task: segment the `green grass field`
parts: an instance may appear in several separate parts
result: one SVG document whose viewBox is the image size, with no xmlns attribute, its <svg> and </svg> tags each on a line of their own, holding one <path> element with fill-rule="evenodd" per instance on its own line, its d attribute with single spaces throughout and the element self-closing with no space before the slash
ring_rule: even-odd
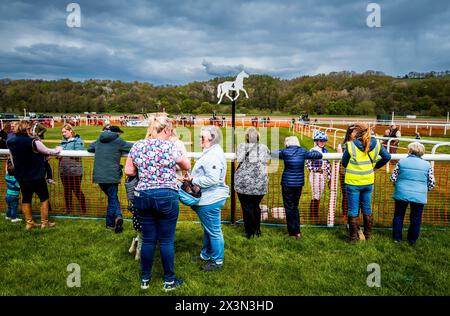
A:
<svg viewBox="0 0 450 316">
<path fill-rule="evenodd" d="M 134 233 L 130 221 L 125 222 L 125 233 L 117 235 L 105 229 L 103 220 L 75 219 L 56 218 L 57 225 L 56 229 L 25 231 L 23 223 L 13 224 L 0 217 L 1 250 L 0 255 L 0 295 L 192 295 L 197 296 L 216 295 L 385 295 L 450 295 L 450 236 L 449 231 L 426 225 L 435 221 L 434 216 L 439 216 L 441 226 L 448 226 L 448 171 L 448 163 L 441 166 L 439 177 L 440 188 L 432 197 L 437 201 L 431 204 L 424 216 L 425 225 L 417 245 L 411 248 L 406 242 L 397 244 L 392 242 L 389 229 L 376 229 L 372 241 L 349 244 L 345 241 L 346 230 L 340 225 L 334 228 L 323 228 L 307 226 L 302 228 L 304 237 L 299 241 L 287 238 L 283 220 L 269 217 L 269 221 L 281 226 L 263 225 L 261 238 L 249 240 L 244 238 L 243 225 L 223 224 L 225 243 L 225 268 L 209 274 L 200 270 L 200 264 L 191 260 L 192 256 L 197 255 L 201 247 L 202 229 L 194 212 L 183 206 L 176 234 L 175 262 L 177 275 L 185 280 L 186 284 L 181 288 L 167 294 L 162 290 L 162 269 L 158 253 L 156 253 L 151 288 L 145 292 L 139 289 L 139 265 L 127 251 Z M 388 226 L 392 218 L 392 187 L 384 176 L 377 178 L 374 207 L 375 219 L 378 226 Z M 85 175 L 83 187 L 88 198 L 90 216 L 104 218 L 106 199 L 97 186 L 91 183 L 92 159 L 84 159 Z M 278 171 L 271 176 L 270 189 L 262 204 L 282 206 L 279 183 L 282 164 L 278 164 Z M 381 269 L 381 288 L 371 288 L 366 285 L 367 267 L 371 263 L 378 263 Z M 281 129 L 278 136 L 263 132 L 262 139 L 272 150 L 282 147 L 285 137 L 293 134 L 287 129 Z M 70 288 L 65 284 L 69 273 L 66 266 L 71 263 L 78 263 L 81 268 L 81 288 Z M 310 224 L 308 213 L 310 195 L 309 186 L 305 186 L 300 205 L 301 223 Z M 51 187 L 53 208 L 58 212 L 64 208 L 61 183 L 57 183 L 56 187 Z M 146 129 L 141 127 L 124 127 L 124 140 L 135 141 L 144 137 Z M 78 127 L 77 132 L 86 140 L 96 140 L 102 127 Z M 48 147 L 54 147 L 61 138 L 60 129 L 54 128 L 45 133 Z M 321 221 L 317 224 L 326 224 L 329 193 L 322 201 Z M 309 150 L 314 144 L 311 139 L 303 137 L 300 143 Z M 229 219 L 230 200 L 221 215 L 224 220 Z M 243 128 L 237 128 L 238 144 L 243 140 Z M 57 180 L 57 160 L 53 159 L 53 171 Z M 343 224 L 340 211 L 336 215 L 336 224 Z M 181 132 L 184 138 L 194 131 L 188 129 Z M 122 192 L 122 207 L 124 211 L 126 201 Z M 237 203 L 238 219 L 242 217 Z M 225 139 L 230 130 L 223 130 Z M 192 137 L 192 141 L 198 141 L 198 137 Z"/>
<path fill-rule="evenodd" d="M 192 261 L 191 257 L 198 254 L 201 247 L 202 229 L 199 224 L 192 222 L 180 222 L 177 227 L 175 247 L 175 264 L 177 276 L 183 278 L 186 284 L 174 291 L 166 293 L 162 290 L 163 274 L 158 252 L 156 252 L 152 279 L 149 291 L 142 291 L 139 286 L 140 265 L 127 251 L 134 234 L 130 222 L 125 222 L 125 231 L 121 234 L 115 234 L 105 229 L 103 222 L 90 220 L 56 220 L 58 227 L 43 231 L 39 230 L 25 231 L 22 225 L 9 223 L 0 218 L 0 234 L 2 238 L 2 250 L 0 254 L 0 295 L 76 296 L 81 295 L 150 295 L 239 296 L 244 295 L 259 296 L 274 295 L 354 295 L 358 296 L 375 295 L 391 296 L 396 295 L 450 295 L 450 235 L 448 231 L 424 230 L 416 246 L 412 247 L 406 242 L 395 244 L 390 238 L 391 230 L 376 230 L 372 240 L 349 245 L 344 239 L 345 229 L 303 228 L 303 239 L 293 240 L 288 238 L 284 227 L 262 227 L 262 238 L 247 240 L 244 236 L 242 225 L 223 225 L 225 241 L 225 264 L 223 270 L 212 272 L 200 271 L 200 263 Z M 68 288 L 66 281 L 70 273 L 66 267 L 71 263 L 77 263 L 81 269 L 81 288 Z M 366 280 L 369 275 L 366 267 L 371 263 L 379 264 L 381 272 L 381 287 L 367 287 Z"/>
</svg>

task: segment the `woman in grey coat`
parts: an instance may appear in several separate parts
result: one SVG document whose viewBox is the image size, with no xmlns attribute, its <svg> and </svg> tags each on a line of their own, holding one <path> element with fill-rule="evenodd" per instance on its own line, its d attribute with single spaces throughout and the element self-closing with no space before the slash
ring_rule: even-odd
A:
<svg viewBox="0 0 450 316">
<path fill-rule="evenodd" d="M 255 234 L 259 237 L 261 234 L 260 228 L 261 214 L 260 203 L 264 196 L 268 190 L 268 179 L 267 168 L 270 157 L 270 152 L 266 145 L 258 143 L 260 136 L 256 128 L 252 127 L 246 130 L 245 138 L 246 142 L 238 145 L 237 156 L 238 166 L 235 175 L 235 188 L 242 208 L 246 237 L 250 239 Z"/>
<path fill-rule="evenodd" d="M 63 214 L 72 214 L 73 210 L 72 197 L 72 192 L 74 193 L 80 204 L 81 211 L 82 215 L 87 213 L 86 202 L 84 194 L 81 187 L 83 172 L 82 162 L 81 157 L 61 157 L 59 161 L 59 172 L 64 191 L 64 197 L 66 208 Z M 81 137 L 78 135 L 70 124 L 65 124 L 61 130 L 63 138 L 60 145 L 65 150 L 84 150 L 84 143 Z"/>
</svg>

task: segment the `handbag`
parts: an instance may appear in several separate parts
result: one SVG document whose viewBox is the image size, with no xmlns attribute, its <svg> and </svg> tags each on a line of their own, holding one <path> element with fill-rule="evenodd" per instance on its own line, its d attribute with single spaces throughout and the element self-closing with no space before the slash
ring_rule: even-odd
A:
<svg viewBox="0 0 450 316">
<path fill-rule="evenodd" d="M 179 200 L 184 204 L 188 206 L 192 206 L 198 204 L 200 200 L 202 194 L 200 186 L 194 184 L 190 181 L 185 180 L 178 186 L 180 187 L 179 192 Z"/>
</svg>

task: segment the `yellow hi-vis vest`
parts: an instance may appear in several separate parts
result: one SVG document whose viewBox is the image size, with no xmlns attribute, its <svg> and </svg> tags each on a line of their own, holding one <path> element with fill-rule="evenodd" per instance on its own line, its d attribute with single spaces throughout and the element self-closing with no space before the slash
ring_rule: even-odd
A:
<svg viewBox="0 0 450 316">
<path fill-rule="evenodd" d="M 350 142 L 347 147 L 350 155 L 350 159 L 346 169 L 345 178 L 345 184 L 353 185 L 358 186 L 362 186 L 369 185 L 374 183 L 374 167 L 377 161 L 377 157 L 378 157 L 381 150 L 381 145 L 379 140 L 377 140 L 377 143 L 374 149 L 367 154 L 359 149 L 354 143 L 355 142 Z"/>
</svg>

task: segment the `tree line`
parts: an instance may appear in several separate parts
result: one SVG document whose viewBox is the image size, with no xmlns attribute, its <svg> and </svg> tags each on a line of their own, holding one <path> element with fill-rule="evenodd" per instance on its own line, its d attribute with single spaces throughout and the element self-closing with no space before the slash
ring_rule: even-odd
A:
<svg viewBox="0 0 450 316">
<path fill-rule="evenodd" d="M 265 75 L 252 75 L 243 83 L 251 98 L 247 99 L 242 95 L 237 103 L 237 112 L 242 113 L 287 113 L 293 115 L 298 115 L 305 112 L 310 114 L 349 115 L 370 115 L 390 113 L 394 111 L 399 115 L 419 115 L 444 116 L 450 109 L 450 76 L 431 76 L 423 79 L 399 78 L 388 76 L 378 72 L 368 72 L 361 74 L 350 72 L 334 72 L 326 75 L 305 76 L 289 80 L 285 80 Z M 235 80 L 231 77 L 217 78 L 204 82 L 194 82 L 184 85 L 174 86 L 170 85 L 160 86 L 145 82 L 128 82 L 105 80 L 72 81 L 68 79 L 50 81 L 44 80 L 14 80 L 6 79 L 0 80 L 0 113 L 23 113 L 24 107 L 28 111 L 39 113 L 80 113 L 84 112 L 111 113 L 144 113 L 160 111 L 164 109 L 171 114 L 184 114 L 228 113 L 232 110 L 228 103 L 217 105 L 217 84 L 227 80 Z"/>
</svg>

